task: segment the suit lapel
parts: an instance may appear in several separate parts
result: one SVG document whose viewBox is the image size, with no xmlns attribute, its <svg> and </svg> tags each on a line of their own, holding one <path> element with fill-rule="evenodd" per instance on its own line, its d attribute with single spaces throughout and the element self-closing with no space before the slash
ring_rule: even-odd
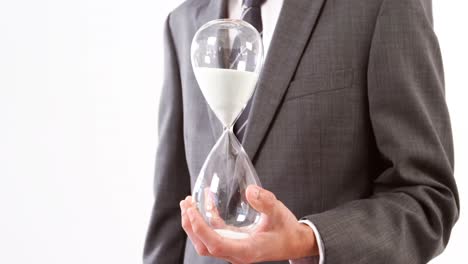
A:
<svg viewBox="0 0 468 264">
<path fill-rule="evenodd" d="M 279 16 L 266 59 L 259 80 L 254 96 L 246 132 L 244 138 L 243 145 L 250 158 L 254 159 L 263 139 L 266 135 L 273 119 L 298 65 L 299 61 L 316 23 L 325 0 L 285 0 Z"/>
</svg>

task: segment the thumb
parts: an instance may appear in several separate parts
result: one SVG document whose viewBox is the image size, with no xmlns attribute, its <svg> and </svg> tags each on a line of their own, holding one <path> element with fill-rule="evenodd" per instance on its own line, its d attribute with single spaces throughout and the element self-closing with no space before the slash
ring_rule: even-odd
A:
<svg viewBox="0 0 468 264">
<path fill-rule="evenodd" d="M 258 211 L 267 215 L 272 215 L 274 211 L 276 205 L 278 201 L 273 193 L 267 190 L 255 185 L 249 185 L 246 190 L 246 196 L 249 203 L 252 207 Z"/>
</svg>

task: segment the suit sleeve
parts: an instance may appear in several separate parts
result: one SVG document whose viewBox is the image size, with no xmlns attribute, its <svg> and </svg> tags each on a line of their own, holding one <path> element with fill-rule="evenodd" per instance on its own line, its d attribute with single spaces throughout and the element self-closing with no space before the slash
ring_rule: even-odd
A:
<svg viewBox="0 0 468 264">
<path fill-rule="evenodd" d="M 451 230 L 459 215 L 459 202 L 458 193 L 453 174 L 453 146 L 449 116 L 445 100 L 444 81 L 442 61 L 437 38 L 433 30 L 431 4 L 429 0 L 383 0 L 376 23 L 370 50 L 368 66 L 368 98 L 370 119 L 380 160 L 384 165 L 382 170 L 373 179 L 373 192 L 370 197 L 349 202 L 338 207 L 321 213 L 304 217 L 316 225 L 323 241 L 325 249 L 325 263 L 357 263 L 361 264 L 388 263 L 426 263 L 442 252 L 448 243 Z"/>
<path fill-rule="evenodd" d="M 181 226 L 179 202 L 190 194 L 190 179 L 185 154 L 183 135 L 183 115 L 181 86 L 178 61 L 170 27 L 170 14 L 166 21 L 164 37 L 164 66 L 165 72 L 159 107 L 158 124 L 159 144 L 157 149 L 154 182 L 154 203 L 144 248 L 144 264 L 169 263 L 182 263 L 185 245 L 186 236 Z"/>
</svg>

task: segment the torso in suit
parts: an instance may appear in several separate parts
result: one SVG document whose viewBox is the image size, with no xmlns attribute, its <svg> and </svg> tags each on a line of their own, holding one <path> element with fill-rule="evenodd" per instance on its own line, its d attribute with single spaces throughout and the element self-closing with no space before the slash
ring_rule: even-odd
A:
<svg viewBox="0 0 468 264">
<path fill-rule="evenodd" d="M 263 187 L 273 192 L 297 217 L 310 220 L 318 228 L 325 247 L 325 263 L 425 263 L 443 250 L 448 241 L 451 230 L 458 217 L 459 201 L 453 174 L 453 149 L 449 117 L 445 101 L 443 71 L 437 39 L 433 32 L 430 0 L 285 0 L 276 27 L 254 97 L 243 143 L 245 149 L 253 161 Z M 173 11 L 167 19 L 165 39 L 165 75 L 159 114 L 159 145 L 157 154 L 155 180 L 155 201 L 145 247 L 144 263 L 171 263 L 203 264 L 226 263 L 221 260 L 198 256 L 180 225 L 179 201 L 189 195 L 204 160 L 222 131 L 221 125 L 206 103 L 193 74 L 190 59 L 190 43 L 197 29 L 208 21 L 226 16 L 226 0 L 189 0 Z"/>
</svg>

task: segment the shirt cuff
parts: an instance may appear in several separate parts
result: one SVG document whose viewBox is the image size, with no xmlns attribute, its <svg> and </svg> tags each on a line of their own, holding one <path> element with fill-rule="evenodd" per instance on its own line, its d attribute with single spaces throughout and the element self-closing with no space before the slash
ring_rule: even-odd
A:
<svg viewBox="0 0 468 264">
<path fill-rule="evenodd" d="M 302 219 L 304 220 L 299 220 L 299 222 L 307 225 L 313 230 L 316 240 L 316 244 L 317 242 L 319 252 L 319 256 L 310 257 L 306 257 L 301 259 L 293 260 L 289 260 L 290 264 L 324 264 L 324 256 L 325 250 L 322 239 L 321 238 L 317 228 L 316 227 L 312 222 L 306 219 Z"/>
</svg>

